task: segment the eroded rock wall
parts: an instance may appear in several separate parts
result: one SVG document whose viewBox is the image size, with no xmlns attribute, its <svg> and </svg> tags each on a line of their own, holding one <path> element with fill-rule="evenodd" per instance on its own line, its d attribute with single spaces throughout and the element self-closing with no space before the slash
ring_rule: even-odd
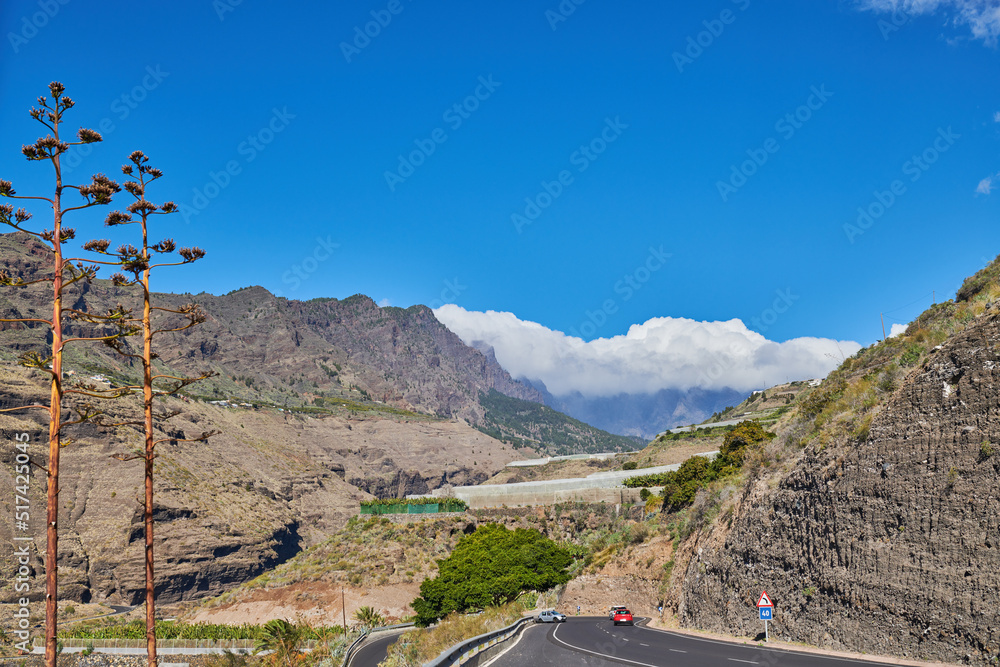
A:
<svg viewBox="0 0 1000 667">
<path fill-rule="evenodd" d="M 806 453 L 793 471 L 776 485 L 763 480 L 749 487 L 723 544 L 707 540 L 686 568 L 678 614 L 685 625 L 752 636 L 763 629 L 754 605 L 765 588 L 776 605 L 772 636 L 839 648 L 953 662 L 990 663 L 1000 654 L 1000 326 L 996 315 L 985 317 L 945 344 L 909 377 L 873 421 L 867 442 L 852 441 Z"/>
</svg>

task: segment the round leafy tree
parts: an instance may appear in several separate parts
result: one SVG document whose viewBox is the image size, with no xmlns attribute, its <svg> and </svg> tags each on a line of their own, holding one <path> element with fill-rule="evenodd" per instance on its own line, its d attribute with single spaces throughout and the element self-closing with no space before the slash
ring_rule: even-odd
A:
<svg viewBox="0 0 1000 667">
<path fill-rule="evenodd" d="M 512 601 L 525 591 L 546 591 L 571 579 L 567 569 L 573 560 L 570 552 L 535 530 L 519 528 L 511 531 L 501 524 L 486 524 L 478 527 L 476 531 L 460 540 L 449 557 L 438 560 L 439 576 L 424 581 L 420 588 L 421 596 L 411 604 L 417 614 L 417 625 L 427 626 L 450 613 L 482 609 L 491 605 L 499 605 Z"/>
</svg>

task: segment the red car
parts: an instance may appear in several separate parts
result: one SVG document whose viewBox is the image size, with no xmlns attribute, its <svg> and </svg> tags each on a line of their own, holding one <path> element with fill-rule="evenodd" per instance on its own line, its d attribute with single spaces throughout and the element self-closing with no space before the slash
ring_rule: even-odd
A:
<svg viewBox="0 0 1000 667">
<path fill-rule="evenodd" d="M 619 608 L 614 611 L 613 620 L 614 625 L 625 624 L 630 625 L 634 625 L 633 616 L 629 609 Z"/>
</svg>

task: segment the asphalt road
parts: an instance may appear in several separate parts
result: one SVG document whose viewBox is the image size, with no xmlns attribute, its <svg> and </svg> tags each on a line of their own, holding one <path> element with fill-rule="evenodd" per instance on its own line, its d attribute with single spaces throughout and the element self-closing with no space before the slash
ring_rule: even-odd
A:
<svg viewBox="0 0 1000 667">
<path fill-rule="evenodd" d="M 710 667 L 752 665 L 764 667 L 885 667 L 885 663 L 876 663 L 719 641 L 634 626 L 615 626 L 605 617 L 571 617 L 563 624 L 527 627 L 516 645 L 493 663 L 491 667 L 559 666 L 618 667 L 623 664 L 638 667 Z"/>
<path fill-rule="evenodd" d="M 377 667 L 378 664 L 387 658 L 387 648 L 399 638 L 400 632 L 386 632 L 377 634 L 370 640 L 365 642 L 362 646 L 352 657 L 347 667 Z"/>
</svg>

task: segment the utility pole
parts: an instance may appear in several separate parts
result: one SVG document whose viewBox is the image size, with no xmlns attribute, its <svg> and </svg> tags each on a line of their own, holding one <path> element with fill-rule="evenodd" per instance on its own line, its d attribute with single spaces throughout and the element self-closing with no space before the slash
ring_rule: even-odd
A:
<svg viewBox="0 0 1000 667">
<path fill-rule="evenodd" d="M 884 318 L 882 313 L 880 313 L 880 319 L 882 327 L 883 337 L 883 343 L 886 339 L 884 324 Z"/>
<path fill-rule="evenodd" d="M 344 589 L 342 587 L 342 613 L 345 636 L 346 638 L 348 631 L 346 621 L 346 610 L 344 593 Z"/>
</svg>

